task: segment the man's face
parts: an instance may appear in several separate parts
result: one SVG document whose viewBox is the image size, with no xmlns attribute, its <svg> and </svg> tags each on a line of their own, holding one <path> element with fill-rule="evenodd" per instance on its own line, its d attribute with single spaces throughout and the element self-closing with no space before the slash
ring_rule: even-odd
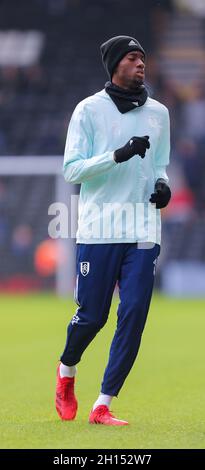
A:
<svg viewBox="0 0 205 470">
<path fill-rule="evenodd" d="M 126 54 L 118 64 L 113 75 L 112 80 L 114 84 L 116 81 L 126 88 L 135 88 L 137 85 L 142 84 L 145 78 L 145 59 L 144 54 L 140 51 L 131 51 Z"/>
</svg>

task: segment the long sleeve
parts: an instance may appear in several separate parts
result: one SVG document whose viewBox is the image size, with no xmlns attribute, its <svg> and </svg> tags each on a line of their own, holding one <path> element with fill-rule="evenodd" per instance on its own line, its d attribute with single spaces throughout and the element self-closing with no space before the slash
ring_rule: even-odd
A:
<svg viewBox="0 0 205 470">
<path fill-rule="evenodd" d="M 169 179 L 166 172 L 166 167 L 169 163 L 170 145 L 170 124 L 169 113 L 166 107 L 164 105 L 163 110 L 161 129 L 160 138 L 156 154 L 156 180 L 159 178 L 163 178 L 168 183 Z"/>
<path fill-rule="evenodd" d="M 65 180 L 72 183 L 81 183 L 95 176 L 100 175 L 116 165 L 116 163 L 113 158 L 113 151 L 107 151 L 100 155 L 92 155 L 93 149 L 93 130 L 88 113 L 82 103 L 79 103 L 75 109 L 70 121 L 68 129 L 65 150 L 63 172 Z"/>
</svg>

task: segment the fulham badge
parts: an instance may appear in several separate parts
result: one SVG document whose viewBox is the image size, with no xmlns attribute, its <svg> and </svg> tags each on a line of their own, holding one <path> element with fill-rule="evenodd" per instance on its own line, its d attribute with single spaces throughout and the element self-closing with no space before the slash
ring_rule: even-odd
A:
<svg viewBox="0 0 205 470">
<path fill-rule="evenodd" d="M 90 262 L 88 262 L 84 261 L 86 262 L 81 262 L 80 265 L 80 271 L 83 276 L 85 276 L 89 273 L 90 267 Z"/>
</svg>

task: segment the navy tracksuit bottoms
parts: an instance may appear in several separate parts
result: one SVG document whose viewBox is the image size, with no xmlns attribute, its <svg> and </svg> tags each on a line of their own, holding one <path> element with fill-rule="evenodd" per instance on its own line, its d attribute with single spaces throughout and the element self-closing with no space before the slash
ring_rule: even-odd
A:
<svg viewBox="0 0 205 470">
<path fill-rule="evenodd" d="M 137 243 L 117 243 L 115 244 L 77 244 L 76 268 L 77 273 L 75 295 L 75 300 L 78 306 L 76 312 L 68 326 L 66 346 L 60 359 L 65 365 L 72 366 L 79 362 L 84 351 L 100 329 L 104 326 L 107 320 L 115 286 L 118 281 L 120 302 L 117 313 L 117 326 L 111 346 L 108 363 L 105 371 L 101 389 L 102 393 L 113 396 L 117 396 L 135 360 L 137 355 L 151 300 L 156 262 L 161 247 L 157 244 L 148 249 L 138 248 Z"/>
</svg>

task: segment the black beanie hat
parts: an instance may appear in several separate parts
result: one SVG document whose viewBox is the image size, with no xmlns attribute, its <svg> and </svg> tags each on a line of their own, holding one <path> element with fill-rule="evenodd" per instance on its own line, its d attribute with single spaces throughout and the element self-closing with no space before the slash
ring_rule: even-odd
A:
<svg viewBox="0 0 205 470">
<path fill-rule="evenodd" d="M 145 57 L 145 52 L 140 44 L 135 38 L 128 36 L 117 36 L 108 40 L 101 45 L 100 48 L 102 56 L 102 60 L 105 68 L 111 80 L 116 66 L 125 55 L 129 52 L 135 50 L 141 51 Z"/>
</svg>

